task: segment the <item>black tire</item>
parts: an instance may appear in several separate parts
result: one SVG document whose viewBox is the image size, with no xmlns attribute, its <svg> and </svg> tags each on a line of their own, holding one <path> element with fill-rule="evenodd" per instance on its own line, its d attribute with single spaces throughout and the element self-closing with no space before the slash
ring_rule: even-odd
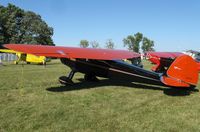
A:
<svg viewBox="0 0 200 132">
<path fill-rule="evenodd" d="M 59 76 L 59 82 L 64 85 L 73 85 L 74 84 L 72 80 L 65 76 L 61 76 L 60 78 Z"/>
<path fill-rule="evenodd" d="M 99 81 L 95 75 L 93 74 L 85 74 L 84 76 L 84 80 L 88 81 L 95 82 Z"/>
</svg>

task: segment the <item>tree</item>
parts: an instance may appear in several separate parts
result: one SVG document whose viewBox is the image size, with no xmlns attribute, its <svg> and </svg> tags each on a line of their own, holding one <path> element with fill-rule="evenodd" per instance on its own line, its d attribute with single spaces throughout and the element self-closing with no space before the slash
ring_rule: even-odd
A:
<svg viewBox="0 0 200 132">
<path fill-rule="evenodd" d="M 154 47 L 154 41 L 151 40 L 146 37 L 144 37 L 142 41 L 142 47 L 141 47 L 143 51 L 143 53 L 147 52 L 148 51 L 155 51 L 153 47 Z"/>
<path fill-rule="evenodd" d="M 89 42 L 86 40 L 81 40 L 79 45 L 81 46 L 79 47 L 86 48 L 89 46 Z"/>
<path fill-rule="evenodd" d="M 91 41 L 90 44 L 92 47 L 93 48 L 100 48 L 99 43 L 96 41 Z"/>
<path fill-rule="evenodd" d="M 143 34 L 138 32 L 139 33 L 134 34 L 134 36 L 130 35 L 126 38 L 124 39 L 123 40 L 125 48 L 127 46 L 128 46 L 128 50 L 133 51 L 139 53 L 140 44 L 141 40 L 142 42 Z"/>
<path fill-rule="evenodd" d="M 35 13 L 28 11 L 24 16 L 22 23 L 24 26 L 25 27 L 20 30 L 22 31 L 21 33 L 25 35 L 23 36 L 21 36 L 19 41 L 23 41 L 21 42 L 26 43 L 28 40 L 28 42 L 33 44 L 36 43 L 50 45 L 54 44 L 51 38 L 51 37 L 53 34 L 53 28 L 49 27 L 48 26 L 41 18 L 41 16 L 37 15 L 35 15 Z M 29 32 L 26 31 L 28 30 Z"/>
<path fill-rule="evenodd" d="M 46 22 L 42 20 L 41 16 L 36 14 L 33 12 L 29 11 L 25 11 L 14 5 L 10 4 L 9 3 L 7 7 L 5 7 L 0 5 L 0 44 L 14 43 L 33 44 L 52 45 L 54 45 L 53 42 L 52 38 L 51 38 L 53 34 L 53 28 L 49 27 Z"/>
<path fill-rule="evenodd" d="M 108 39 L 106 42 L 106 46 L 104 46 L 108 49 L 114 49 L 114 41 L 113 43 L 112 39 Z"/>
</svg>

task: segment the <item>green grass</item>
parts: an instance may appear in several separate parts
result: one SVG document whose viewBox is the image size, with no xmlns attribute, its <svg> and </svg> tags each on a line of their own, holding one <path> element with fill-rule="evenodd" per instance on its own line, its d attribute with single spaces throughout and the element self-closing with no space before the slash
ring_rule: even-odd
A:
<svg viewBox="0 0 200 132">
<path fill-rule="evenodd" d="M 84 76 L 81 74 L 75 74 L 74 80 L 77 85 L 65 87 L 61 86 L 58 81 L 58 77 L 66 74 L 70 69 L 56 61 L 53 61 L 46 66 L 46 68 L 40 65 L 21 65 L 5 64 L 4 66 L 0 66 L 0 132 L 9 131 L 9 132 L 16 131 L 24 132 L 31 131 L 97 131 L 163 131 L 200 131 L 200 99 L 199 92 L 194 92 L 187 96 L 182 92 L 173 91 L 166 88 L 150 86 L 142 84 L 125 84 L 116 84 L 111 81 L 103 79 L 98 83 L 85 82 L 80 79 Z M 149 69 L 150 65 L 148 64 L 147 68 Z"/>
</svg>

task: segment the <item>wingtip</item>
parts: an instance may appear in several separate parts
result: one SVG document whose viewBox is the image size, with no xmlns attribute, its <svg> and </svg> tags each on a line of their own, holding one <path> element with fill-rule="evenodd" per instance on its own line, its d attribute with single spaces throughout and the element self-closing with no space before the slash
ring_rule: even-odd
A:
<svg viewBox="0 0 200 132">
<path fill-rule="evenodd" d="M 2 45 L 4 48 L 8 48 L 8 45 L 10 44 L 4 44 Z"/>
<path fill-rule="evenodd" d="M 8 48 L 12 45 L 14 44 L 3 44 L 3 47 Z"/>
<path fill-rule="evenodd" d="M 15 46 L 20 44 L 3 44 L 3 47 L 10 49 L 13 49 L 11 48 Z"/>
</svg>

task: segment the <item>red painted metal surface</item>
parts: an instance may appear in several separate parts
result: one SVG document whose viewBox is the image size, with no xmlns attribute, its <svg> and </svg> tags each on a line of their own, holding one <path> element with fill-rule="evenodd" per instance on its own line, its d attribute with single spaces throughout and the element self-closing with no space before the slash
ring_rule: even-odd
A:
<svg viewBox="0 0 200 132">
<path fill-rule="evenodd" d="M 179 56 L 184 54 L 177 52 L 147 52 L 147 57 L 149 60 L 150 61 L 154 64 L 156 65 L 151 68 L 152 71 L 156 71 L 160 69 L 161 66 L 162 68 L 162 65 L 166 65 L 167 64 L 162 64 L 161 65 L 160 58 L 169 58 L 174 59 Z M 166 62 L 161 62 L 164 63 Z"/>
<path fill-rule="evenodd" d="M 113 60 L 126 59 L 140 57 L 140 54 L 123 50 L 117 50 L 101 49 L 83 48 L 68 47 L 54 46 L 33 45 L 15 44 L 7 44 L 3 46 L 5 47 L 13 50 L 22 52 L 36 55 L 41 56 L 53 57 L 62 58 L 82 58 L 87 59 L 106 60 Z"/>
<path fill-rule="evenodd" d="M 182 55 L 183 55 L 183 53 L 177 52 L 147 52 L 148 57 L 152 57 L 161 58 L 170 58 L 174 59 L 179 56 Z"/>
<path fill-rule="evenodd" d="M 190 87 L 190 85 L 184 82 L 180 81 L 179 80 L 164 76 L 163 77 L 162 75 L 161 80 L 165 85 L 176 87 L 182 87 L 186 88 Z"/>
<path fill-rule="evenodd" d="M 160 62 L 160 58 L 169 58 L 174 59 L 182 55 L 184 55 L 184 53 L 176 52 L 147 52 L 147 56 L 149 60 L 150 61 L 154 64 L 156 65 L 152 67 L 151 70 L 154 71 L 155 71 L 161 67 L 161 65 L 165 65 L 166 64 L 161 64 Z M 196 62 L 198 66 L 198 70 L 200 73 L 200 62 Z"/>
<path fill-rule="evenodd" d="M 199 73 L 200 71 L 200 62 L 197 62 L 198 68 Z"/>
<path fill-rule="evenodd" d="M 183 87 L 189 87 L 191 85 L 196 86 L 198 82 L 198 71 L 197 64 L 192 57 L 191 57 L 187 55 L 182 55 L 178 57 L 177 57 L 175 61 L 172 63 L 167 71 L 167 76 L 163 76 L 161 81 L 165 84 L 170 86 Z"/>
</svg>

